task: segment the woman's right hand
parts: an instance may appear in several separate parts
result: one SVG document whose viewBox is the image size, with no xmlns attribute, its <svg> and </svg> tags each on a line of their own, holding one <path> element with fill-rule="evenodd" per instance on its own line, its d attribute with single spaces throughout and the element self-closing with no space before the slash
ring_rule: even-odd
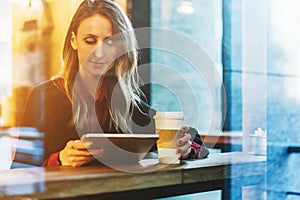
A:
<svg viewBox="0 0 300 200">
<path fill-rule="evenodd" d="M 99 158 L 102 157 L 103 153 L 103 149 L 91 150 L 86 149 L 89 148 L 83 144 L 82 141 L 78 140 L 70 140 L 66 145 L 64 149 L 60 151 L 59 156 L 60 161 L 63 167 L 64 166 L 69 166 L 78 167 L 83 165 L 95 159 L 95 158 Z"/>
</svg>

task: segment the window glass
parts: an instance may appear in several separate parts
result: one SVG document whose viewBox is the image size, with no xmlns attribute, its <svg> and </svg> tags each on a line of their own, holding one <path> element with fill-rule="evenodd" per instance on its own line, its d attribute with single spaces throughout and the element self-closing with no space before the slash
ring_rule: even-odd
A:
<svg viewBox="0 0 300 200">
<path fill-rule="evenodd" d="M 207 1 L 203 0 L 181 1 L 163 0 L 161 1 L 151 1 L 151 26 L 157 28 L 165 30 L 159 36 L 154 33 L 158 30 L 152 30 L 151 44 L 153 48 L 151 50 L 151 104 L 159 111 L 178 111 L 182 110 L 186 115 L 186 123 L 192 126 L 196 126 L 203 131 L 210 129 L 215 129 L 220 130 L 221 126 L 221 92 L 220 88 L 222 83 L 221 50 L 222 26 L 222 2 L 217 0 Z M 161 45 L 168 48 L 156 48 L 156 44 Z M 208 58 L 211 62 L 204 61 Z M 211 73 L 217 70 L 217 73 Z M 217 117 L 213 119 L 213 116 Z"/>
</svg>

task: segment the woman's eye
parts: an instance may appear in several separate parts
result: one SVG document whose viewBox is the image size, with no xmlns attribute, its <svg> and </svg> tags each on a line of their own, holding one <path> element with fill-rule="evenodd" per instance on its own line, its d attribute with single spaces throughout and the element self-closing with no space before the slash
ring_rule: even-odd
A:
<svg viewBox="0 0 300 200">
<path fill-rule="evenodd" d="M 105 44 L 110 45 L 114 45 L 115 43 L 113 39 L 106 39 L 105 42 Z"/>
<path fill-rule="evenodd" d="M 90 44 L 88 45 L 93 45 L 97 43 L 97 40 L 94 38 L 85 38 L 85 43 Z"/>
</svg>

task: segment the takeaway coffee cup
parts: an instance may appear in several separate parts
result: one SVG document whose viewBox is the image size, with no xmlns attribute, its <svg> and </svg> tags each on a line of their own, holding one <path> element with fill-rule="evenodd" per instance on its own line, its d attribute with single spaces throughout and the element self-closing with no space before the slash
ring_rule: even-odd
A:
<svg viewBox="0 0 300 200">
<path fill-rule="evenodd" d="M 176 153 L 178 147 L 176 143 L 178 138 L 181 137 L 180 134 L 179 130 L 183 124 L 185 118 L 183 113 L 181 112 L 157 112 L 155 116 L 154 116 L 156 128 L 156 132 L 159 136 L 159 138 L 157 142 L 158 152 L 159 162 L 165 164 L 179 164 L 180 162 Z"/>
</svg>

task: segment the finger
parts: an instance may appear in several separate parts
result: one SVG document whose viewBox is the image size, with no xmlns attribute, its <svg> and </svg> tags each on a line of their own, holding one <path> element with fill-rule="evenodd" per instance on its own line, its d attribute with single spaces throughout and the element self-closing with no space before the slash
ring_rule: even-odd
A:
<svg viewBox="0 0 300 200">
<path fill-rule="evenodd" d="M 68 158 L 68 163 L 71 165 L 75 164 L 73 163 L 84 162 L 88 162 L 95 159 L 95 158 L 96 157 L 91 154 L 85 155 L 87 154 L 76 154 L 74 155 L 69 155 Z"/>
<path fill-rule="evenodd" d="M 69 163 L 84 162 L 89 161 L 94 159 L 94 156 L 93 155 L 85 156 L 79 155 L 81 156 L 70 156 L 68 160 L 69 160 Z"/>
<path fill-rule="evenodd" d="M 93 155 L 103 154 L 104 150 L 102 149 L 93 149 L 88 151 Z"/>
<path fill-rule="evenodd" d="M 184 152 L 191 146 L 192 142 L 191 141 L 187 141 L 186 144 L 185 144 L 182 146 L 178 148 L 178 153 L 180 153 Z"/>
<path fill-rule="evenodd" d="M 85 157 L 80 157 L 76 156 L 78 157 L 69 157 L 69 165 L 70 165 L 74 167 L 78 167 L 84 165 L 84 164 L 89 162 L 95 159 L 93 156 Z"/>
<path fill-rule="evenodd" d="M 88 156 L 92 155 L 92 152 L 86 149 L 71 149 L 68 151 L 68 155 L 71 156 Z"/>
<path fill-rule="evenodd" d="M 180 129 L 180 131 L 185 133 L 189 131 L 190 127 L 187 125 L 183 125 Z"/>
<path fill-rule="evenodd" d="M 68 149 L 73 149 L 74 140 L 71 140 L 67 142 L 66 147 Z"/>
<path fill-rule="evenodd" d="M 85 146 L 81 140 L 74 140 L 72 144 L 73 149 L 86 149 L 86 144 Z"/>
<path fill-rule="evenodd" d="M 102 150 L 92 150 L 94 151 L 90 153 L 96 158 L 101 158 L 103 156 L 104 150 L 100 149 Z"/>
<path fill-rule="evenodd" d="M 177 140 L 177 144 L 178 146 L 182 146 L 186 144 L 187 142 L 191 140 L 191 135 L 189 134 L 185 134 L 184 136 Z"/>
<path fill-rule="evenodd" d="M 98 157 L 102 157 L 104 150 L 102 149 L 89 150 L 75 149 L 71 149 L 68 151 L 68 155 L 69 159 L 70 157 L 74 158 L 73 157 L 77 158 L 82 157 L 91 157 L 89 156 L 100 158 Z"/>
<path fill-rule="evenodd" d="M 191 147 L 189 147 L 183 154 L 179 154 L 178 158 L 181 159 L 186 159 L 189 155 L 191 152 Z"/>
<path fill-rule="evenodd" d="M 181 155 L 181 156 L 185 155 L 189 150 L 190 152 L 190 147 L 192 143 L 191 141 L 187 141 L 187 143 L 186 144 L 182 146 L 177 149 L 177 154 Z"/>
</svg>

